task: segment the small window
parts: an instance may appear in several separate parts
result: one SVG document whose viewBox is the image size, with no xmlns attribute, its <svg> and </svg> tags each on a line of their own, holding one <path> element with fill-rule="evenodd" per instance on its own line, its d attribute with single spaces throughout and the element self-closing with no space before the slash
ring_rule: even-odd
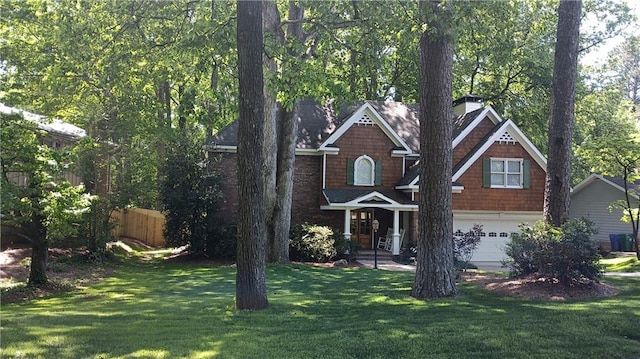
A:
<svg viewBox="0 0 640 359">
<path fill-rule="evenodd" d="M 459 237 L 464 235 L 464 234 L 461 230 L 457 230 L 454 235 Z"/>
<path fill-rule="evenodd" d="M 503 238 L 510 236 L 507 234 L 509 233 L 504 232 L 502 232 L 498 235 Z"/>
<path fill-rule="evenodd" d="M 488 237 L 497 237 L 497 233 L 495 232 L 489 232 Z"/>
<path fill-rule="evenodd" d="M 491 159 L 491 187 L 518 188 L 523 188 L 523 159 Z"/>
<path fill-rule="evenodd" d="M 480 237 L 486 237 L 486 232 L 480 232 Z"/>
<path fill-rule="evenodd" d="M 374 161 L 368 156 L 364 155 L 355 160 L 354 167 L 354 185 L 373 186 L 374 184 L 375 174 L 374 176 L 375 165 Z"/>
</svg>

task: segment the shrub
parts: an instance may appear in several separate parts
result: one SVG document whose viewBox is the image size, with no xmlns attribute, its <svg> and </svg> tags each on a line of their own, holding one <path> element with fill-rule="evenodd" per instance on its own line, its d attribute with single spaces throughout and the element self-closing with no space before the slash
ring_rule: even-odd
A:
<svg viewBox="0 0 640 359">
<path fill-rule="evenodd" d="M 601 274 L 598 263 L 600 256 L 598 249 L 598 243 L 591 238 L 596 232 L 594 223 L 587 218 L 567 221 L 562 227 L 555 227 L 546 222 L 539 221 L 532 227 L 525 224 L 521 225 L 521 233 L 514 233 L 511 242 L 507 244 L 506 253 L 509 259 L 504 263 L 516 275 L 538 274 L 542 277 L 568 285 L 583 280 L 596 280 Z"/>
<path fill-rule="evenodd" d="M 296 261 L 328 262 L 336 256 L 337 252 L 335 246 L 334 232 L 330 227 L 326 226 L 315 225 L 305 224 L 292 226 L 290 233 L 290 259 Z"/>
<path fill-rule="evenodd" d="M 336 251 L 336 259 L 344 259 L 350 262 L 355 259 L 360 250 L 364 247 L 360 242 L 346 239 L 343 235 L 334 235 L 334 247 Z M 338 231 L 334 230 L 334 234 Z"/>
<path fill-rule="evenodd" d="M 166 220 L 164 230 L 164 234 L 167 239 L 167 245 L 177 247 L 187 245 L 190 255 L 194 257 L 210 256 L 228 252 L 229 241 L 226 223 L 222 220 L 219 209 L 222 192 L 220 188 L 221 174 L 210 168 L 208 159 L 204 157 L 199 143 L 195 142 L 188 136 L 183 134 L 173 140 L 168 150 L 165 166 L 166 175 L 160 186 L 160 195 Z M 219 240 L 227 241 L 222 244 Z"/>
<path fill-rule="evenodd" d="M 209 233 L 207 240 L 207 255 L 212 258 L 221 259 L 235 260 L 237 252 L 237 226 L 235 223 L 224 226 L 215 226 L 215 233 Z"/>
<path fill-rule="evenodd" d="M 474 224 L 473 228 L 465 233 L 461 236 L 453 236 L 454 248 L 454 255 L 457 266 L 458 265 L 464 270 L 470 268 L 469 263 L 481 239 L 480 233 L 481 234 L 484 227 L 480 224 Z"/>
</svg>

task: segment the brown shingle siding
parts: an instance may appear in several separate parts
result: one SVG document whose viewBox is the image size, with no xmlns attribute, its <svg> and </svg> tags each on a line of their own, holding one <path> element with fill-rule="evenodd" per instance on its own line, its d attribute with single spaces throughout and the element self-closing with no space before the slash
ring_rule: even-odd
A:
<svg viewBox="0 0 640 359">
<path fill-rule="evenodd" d="M 453 194 L 453 210 L 517 211 L 541 211 L 543 206 L 545 179 L 545 172 L 535 161 L 520 144 L 503 144 L 495 143 L 457 180 L 464 185 L 463 193 Z M 488 157 L 511 158 L 519 158 L 531 160 L 531 186 L 527 189 L 515 189 L 485 188 L 482 181 L 483 171 L 482 159 Z"/>
<path fill-rule="evenodd" d="M 356 125 L 345 132 L 336 143 L 340 150 L 338 155 L 327 155 L 326 182 L 326 188 L 344 188 L 353 186 L 347 185 L 346 175 L 347 171 L 347 160 L 350 159 L 354 160 L 363 155 L 367 155 L 375 161 L 382 160 L 383 177 L 382 178 L 382 186 L 375 186 L 375 188 L 384 188 L 393 189 L 395 185 L 402 177 L 402 157 L 391 157 L 392 151 L 396 146 L 378 126 L 358 126 Z"/>
<path fill-rule="evenodd" d="M 478 124 L 476 128 L 463 139 L 456 147 L 453 152 L 453 164 L 454 166 L 472 150 L 479 142 L 482 139 L 496 126 L 489 118 L 485 118 Z"/>
</svg>

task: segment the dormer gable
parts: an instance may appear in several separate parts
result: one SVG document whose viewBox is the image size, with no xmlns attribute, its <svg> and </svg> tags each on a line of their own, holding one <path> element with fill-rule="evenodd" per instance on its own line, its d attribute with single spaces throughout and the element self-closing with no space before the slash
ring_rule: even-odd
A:
<svg viewBox="0 0 640 359">
<path fill-rule="evenodd" d="M 393 152 L 398 155 L 411 154 L 412 152 L 410 148 L 407 144 L 380 114 L 374 108 L 370 103 L 365 102 L 344 121 L 341 126 L 332 133 L 320 146 L 318 150 L 330 153 L 336 153 L 340 150 L 334 145 L 347 131 L 353 127 L 362 126 L 376 126 L 380 128 L 388 138 L 392 141 L 396 148 Z"/>
<path fill-rule="evenodd" d="M 534 161 L 546 172 L 547 162 L 544 156 L 526 136 L 522 132 L 514 122 L 510 120 L 506 120 L 495 127 L 493 131 L 486 136 L 474 149 L 454 167 L 452 181 L 457 181 L 494 143 L 507 144 L 520 144 L 531 156 Z"/>
</svg>

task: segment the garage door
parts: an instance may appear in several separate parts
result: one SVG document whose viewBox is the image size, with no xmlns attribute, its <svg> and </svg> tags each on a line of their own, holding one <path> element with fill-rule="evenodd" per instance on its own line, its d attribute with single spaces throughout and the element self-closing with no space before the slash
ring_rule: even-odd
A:
<svg viewBox="0 0 640 359">
<path fill-rule="evenodd" d="M 494 220 L 482 219 L 484 220 L 470 220 L 466 219 L 458 220 L 454 220 L 454 235 L 460 235 L 471 230 L 476 223 L 483 225 L 483 230 L 480 243 L 471 260 L 472 262 L 489 261 L 500 261 L 506 259 L 504 250 L 507 242 L 509 242 L 513 232 L 519 232 L 519 224 L 527 221 L 523 219 L 517 220 L 512 219 Z"/>
</svg>

